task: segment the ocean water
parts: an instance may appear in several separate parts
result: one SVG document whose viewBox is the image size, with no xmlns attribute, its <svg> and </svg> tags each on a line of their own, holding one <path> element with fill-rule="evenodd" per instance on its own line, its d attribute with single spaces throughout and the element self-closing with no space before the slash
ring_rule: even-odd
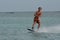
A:
<svg viewBox="0 0 60 40">
<path fill-rule="evenodd" d="M 38 32 L 30 32 L 26 29 L 28 28 L 32 28 L 31 27 L 33 23 L 33 19 L 34 15 L 33 17 L 34 12 L 0 12 L 0 40 L 60 40 L 60 12 L 43 12 L 41 17 L 40 20 L 41 24 L 40 29 Z M 38 25 L 36 23 L 34 31 L 35 30 L 36 30 Z"/>
</svg>

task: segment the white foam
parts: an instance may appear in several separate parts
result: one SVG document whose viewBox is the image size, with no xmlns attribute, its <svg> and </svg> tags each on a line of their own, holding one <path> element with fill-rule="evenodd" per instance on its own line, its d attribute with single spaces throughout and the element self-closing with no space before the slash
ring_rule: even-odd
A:
<svg viewBox="0 0 60 40">
<path fill-rule="evenodd" d="M 40 28 L 38 32 L 42 32 L 51 33 L 60 33 L 60 25 L 55 25 L 57 26 L 46 27 Z"/>
</svg>

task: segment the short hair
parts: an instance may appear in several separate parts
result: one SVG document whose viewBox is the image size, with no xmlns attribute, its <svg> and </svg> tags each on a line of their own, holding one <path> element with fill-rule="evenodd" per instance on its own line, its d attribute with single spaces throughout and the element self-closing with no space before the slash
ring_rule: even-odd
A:
<svg viewBox="0 0 60 40">
<path fill-rule="evenodd" d="M 39 7 L 37 8 L 41 10 L 42 8 L 43 7 Z"/>
</svg>

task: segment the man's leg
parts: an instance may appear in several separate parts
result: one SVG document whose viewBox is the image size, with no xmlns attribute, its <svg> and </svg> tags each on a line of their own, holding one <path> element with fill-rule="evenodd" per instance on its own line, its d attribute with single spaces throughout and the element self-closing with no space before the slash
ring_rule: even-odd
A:
<svg viewBox="0 0 60 40">
<path fill-rule="evenodd" d="M 40 27 L 40 21 L 38 24 L 38 30 Z"/>
<path fill-rule="evenodd" d="M 36 22 L 38 23 L 38 27 L 37 32 L 39 30 L 40 26 L 40 21 Z"/>
<path fill-rule="evenodd" d="M 32 31 L 34 29 L 34 25 L 37 23 L 35 21 L 32 26 Z"/>
</svg>

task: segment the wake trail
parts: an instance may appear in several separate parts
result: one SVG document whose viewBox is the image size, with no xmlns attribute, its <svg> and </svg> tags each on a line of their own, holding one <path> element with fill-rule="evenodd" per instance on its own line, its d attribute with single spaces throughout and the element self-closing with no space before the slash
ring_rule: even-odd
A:
<svg viewBox="0 0 60 40">
<path fill-rule="evenodd" d="M 58 25 L 54 26 L 46 27 L 40 28 L 38 32 L 39 32 L 42 33 L 40 32 L 49 33 L 60 33 L 60 25 Z"/>
</svg>

